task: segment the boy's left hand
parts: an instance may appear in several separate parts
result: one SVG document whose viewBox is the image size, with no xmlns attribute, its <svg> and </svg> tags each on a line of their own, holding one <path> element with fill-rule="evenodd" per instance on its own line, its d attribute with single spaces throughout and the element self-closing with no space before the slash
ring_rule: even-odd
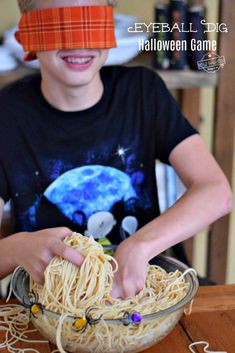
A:
<svg viewBox="0 0 235 353">
<path fill-rule="evenodd" d="M 118 270 L 115 274 L 111 293 L 111 297 L 124 299 L 129 297 L 133 297 L 143 289 L 145 282 L 147 274 L 147 270 L 148 260 L 146 256 L 145 257 L 144 245 L 137 242 L 134 236 L 131 237 L 123 241 L 118 247 L 113 257 L 118 261 Z"/>
</svg>

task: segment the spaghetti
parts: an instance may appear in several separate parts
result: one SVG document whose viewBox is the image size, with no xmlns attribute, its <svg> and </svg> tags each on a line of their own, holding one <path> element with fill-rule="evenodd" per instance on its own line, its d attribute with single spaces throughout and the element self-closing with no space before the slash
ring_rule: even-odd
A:
<svg viewBox="0 0 235 353">
<path fill-rule="evenodd" d="M 0 347 L 8 347 L 9 352 L 17 352 L 13 345 L 17 339 L 26 339 L 24 330 L 27 330 L 28 316 L 30 311 L 33 324 L 46 338 L 57 345 L 59 352 L 64 353 L 65 351 L 82 353 L 129 352 L 135 352 L 146 349 L 167 335 L 177 322 L 182 314 L 183 308 L 181 307 L 169 314 L 155 316 L 154 314 L 176 304 L 184 298 L 190 287 L 184 276 L 190 269 L 182 273 L 178 271 L 168 273 L 159 266 L 149 265 L 145 287 L 135 297 L 124 300 L 111 298 L 110 294 L 112 287 L 113 277 L 118 266 L 114 258 L 104 253 L 103 247 L 92 238 L 85 237 L 74 232 L 71 236 L 66 238 L 64 242 L 80 252 L 85 258 L 80 268 L 59 257 L 53 258 L 45 271 L 45 282 L 42 286 L 30 280 L 31 303 L 28 312 L 25 308 L 19 307 L 9 309 L 0 309 L 1 317 L 4 311 L 4 319 L 9 325 L 5 341 Z M 17 332 L 19 327 L 21 331 Z"/>
<path fill-rule="evenodd" d="M 228 353 L 224 351 L 210 351 L 208 350 L 209 346 L 209 343 L 206 341 L 197 341 L 199 342 L 195 342 L 189 345 L 189 348 L 192 353 L 196 353 L 196 351 L 192 348 L 195 346 L 202 345 L 206 346 L 203 348 L 205 353 Z"/>
<path fill-rule="evenodd" d="M 37 343 L 48 343 L 48 341 L 34 340 L 28 338 L 28 334 L 38 331 L 35 329 L 29 329 L 29 315 L 27 310 L 21 306 L 17 305 L 6 305 L 1 307 L 0 314 L 0 330 L 5 333 L 5 340 L 2 342 L 0 342 L 0 350 L 7 347 L 7 351 L 11 353 L 20 352 L 24 353 L 28 351 L 37 353 L 41 353 L 37 350 L 32 348 L 24 349 L 23 348 L 20 350 L 15 347 L 15 344 L 19 342 L 25 342 L 30 344 Z"/>
<path fill-rule="evenodd" d="M 79 234 L 73 233 L 73 235 L 65 239 L 66 244 L 78 250 L 84 257 L 84 261 L 80 268 L 61 258 L 57 257 L 53 258 L 45 272 L 45 284 L 42 286 L 31 281 L 31 291 L 38 295 L 38 301 L 45 309 L 61 315 L 59 319 L 46 314 L 39 315 L 37 319 L 33 319 L 35 326 L 47 337 L 59 347 L 60 352 L 64 352 L 63 346 L 69 351 L 90 352 L 114 352 L 135 351 L 139 347 L 143 349 L 148 347 L 168 333 L 172 326 L 172 322 L 177 322 L 183 311 L 181 310 L 171 315 L 164 316 L 158 319 L 144 320 L 139 325 L 134 319 L 141 321 L 142 316 L 154 313 L 172 306 L 180 301 L 186 294 L 188 290 L 188 285 L 183 274 L 178 271 L 168 273 L 163 269 L 157 266 L 151 265 L 148 268 L 147 278 L 144 289 L 134 297 L 125 300 L 115 299 L 110 296 L 114 274 L 117 269 L 117 264 L 114 258 L 104 253 L 102 246 L 90 238 L 84 237 Z M 117 319 L 121 321 L 118 325 L 107 320 Z M 73 323 L 67 316 L 76 318 Z M 79 330 L 75 330 L 77 322 Z M 95 320 L 99 324 L 92 324 Z M 91 313 L 87 313 L 90 307 Z"/>
</svg>

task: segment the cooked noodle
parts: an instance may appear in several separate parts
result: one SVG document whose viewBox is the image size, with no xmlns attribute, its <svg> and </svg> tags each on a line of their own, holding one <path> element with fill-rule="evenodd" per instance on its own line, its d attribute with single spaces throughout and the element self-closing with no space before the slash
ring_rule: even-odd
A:
<svg viewBox="0 0 235 353">
<path fill-rule="evenodd" d="M 208 350 L 209 346 L 209 343 L 206 341 L 197 341 L 199 342 L 195 342 L 189 345 L 189 348 L 192 353 L 196 353 L 196 351 L 192 348 L 195 346 L 202 345 L 206 346 L 203 349 L 205 353 L 228 353 L 224 351 L 210 351 Z"/>
<path fill-rule="evenodd" d="M 90 238 L 84 237 L 79 234 L 74 233 L 71 237 L 66 238 L 65 243 L 77 250 L 84 256 L 84 262 L 80 268 L 61 258 L 57 257 L 53 258 L 45 272 L 45 282 L 44 287 L 31 281 L 31 290 L 39 295 L 39 302 L 48 310 L 61 314 L 66 314 L 61 316 L 58 324 L 58 319 L 46 315 L 42 315 L 34 321 L 37 327 L 55 343 L 55 336 L 57 345 L 62 353 L 62 341 L 67 349 L 72 351 L 76 350 L 80 352 L 113 352 L 134 351 L 139 347 L 143 347 L 143 336 L 145 342 L 144 349 L 171 330 L 172 320 L 177 322 L 182 313 L 182 309 L 172 315 L 150 320 L 143 320 L 140 324 L 124 326 L 121 322 L 117 324 L 105 321 L 112 319 L 121 319 L 126 312 L 132 313 L 136 312 L 145 315 L 154 313 L 172 306 L 184 298 L 188 289 L 188 284 L 185 279 L 185 275 L 178 271 L 168 273 L 158 266 L 152 265 L 148 267 L 147 277 L 144 289 L 134 297 L 125 300 L 113 299 L 110 295 L 114 273 L 117 269 L 117 262 L 109 255 L 105 254 L 102 246 Z M 91 312 L 92 319 L 102 318 L 97 325 L 87 325 L 84 332 L 77 332 L 73 327 L 73 322 L 67 318 L 68 314 L 78 319 L 84 317 L 87 308 L 95 308 Z M 58 326 L 57 335 L 55 331 Z"/>
<path fill-rule="evenodd" d="M 0 350 L 7 347 L 7 351 L 11 353 L 22 352 L 22 353 L 31 352 L 40 353 L 38 350 L 31 348 L 20 349 L 15 347 L 15 344 L 19 342 L 26 342 L 30 344 L 37 343 L 48 343 L 48 341 L 37 340 L 33 340 L 28 338 L 28 334 L 38 331 L 35 329 L 28 329 L 29 321 L 30 321 L 29 316 L 28 310 L 21 306 L 11 304 L 13 305 L 5 305 L 0 307 L 0 330 L 5 333 L 5 340 L 2 342 L 0 342 Z"/>
<path fill-rule="evenodd" d="M 137 312 L 142 316 L 155 313 L 172 306 L 184 298 L 188 290 L 189 286 L 185 278 L 186 273 L 192 269 L 187 270 L 183 274 L 178 270 L 168 273 L 159 266 L 149 265 L 145 287 L 135 297 L 124 300 L 111 298 L 110 294 L 112 287 L 113 277 L 117 268 L 117 263 L 113 257 L 104 253 L 103 247 L 91 238 L 84 237 L 74 232 L 71 236 L 66 238 L 64 242 L 81 253 L 85 258 L 80 268 L 59 257 L 53 258 L 45 271 L 45 282 L 42 286 L 30 280 L 30 290 L 32 294 L 32 302 L 38 303 L 42 310 L 37 315 L 31 316 L 34 326 L 47 338 L 52 342 L 57 344 L 58 350 L 63 353 L 66 351 L 84 353 L 92 352 L 97 353 L 111 353 L 132 352 L 146 349 L 168 334 L 177 322 L 182 314 L 183 308 L 159 317 L 145 318 L 139 323 L 124 320 L 125 315 L 129 316 Z M 4 330 L 6 330 L 6 341 L 0 344 L 0 348 L 7 347 L 9 352 L 18 352 L 14 345 L 17 340 L 27 340 L 26 336 L 27 326 L 29 319 L 28 310 L 18 306 L 3 306 L 0 311 L 0 317 L 4 318 L 0 323 L 4 323 Z M 87 323 L 79 330 L 75 328 L 74 322 L 86 317 Z M 19 352 L 25 353 L 28 349 L 23 349 Z M 90 309 L 89 316 L 86 310 Z M 32 353 L 38 350 L 31 349 Z M 56 315 L 49 312 L 57 313 Z"/>
</svg>

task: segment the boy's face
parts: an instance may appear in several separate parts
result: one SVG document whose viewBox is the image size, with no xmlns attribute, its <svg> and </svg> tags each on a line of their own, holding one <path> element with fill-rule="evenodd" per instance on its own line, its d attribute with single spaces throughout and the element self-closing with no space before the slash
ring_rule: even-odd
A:
<svg viewBox="0 0 235 353">
<path fill-rule="evenodd" d="M 37 56 L 40 62 L 43 76 L 49 79 L 55 80 L 61 84 L 64 84 L 70 86 L 81 86 L 90 83 L 95 76 L 99 73 L 99 71 L 106 61 L 108 53 L 108 49 L 72 49 L 68 50 L 57 50 L 41 52 L 37 52 Z M 71 6 L 81 6 L 104 5 L 108 4 L 106 0 L 38 0 L 37 5 L 37 9 L 42 8 L 64 7 Z"/>
</svg>

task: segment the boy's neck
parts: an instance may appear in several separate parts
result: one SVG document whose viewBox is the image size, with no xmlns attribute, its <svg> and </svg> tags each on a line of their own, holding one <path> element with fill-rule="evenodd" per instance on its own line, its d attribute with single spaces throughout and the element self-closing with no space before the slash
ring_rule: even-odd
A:
<svg viewBox="0 0 235 353">
<path fill-rule="evenodd" d="M 80 111 L 87 109 L 95 105 L 101 98 L 103 94 L 104 88 L 99 72 L 96 77 L 89 83 L 85 85 L 77 86 L 66 86 L 62 84 L 56 84 L 52 81 L 42 78 L 41 87 L 42 94 L 49 104 L 59 110 L 67 112 Z"/>
</svg>

